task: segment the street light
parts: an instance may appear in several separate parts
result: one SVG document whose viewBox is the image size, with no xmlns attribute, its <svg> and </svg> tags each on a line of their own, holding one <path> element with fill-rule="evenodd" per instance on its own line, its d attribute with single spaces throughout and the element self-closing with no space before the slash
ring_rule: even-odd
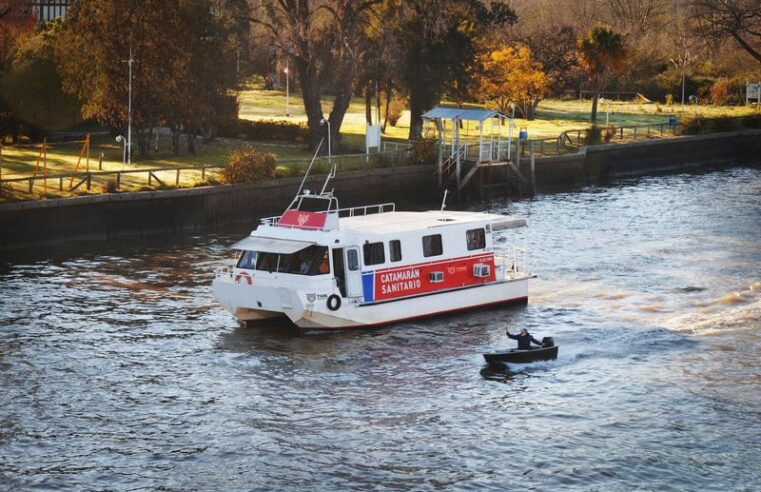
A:
<svg viewBox="0 0 761 492">
<path fill-rule="evenodd" d="M 328 157 L 332 156 L 331 149 L 331 135 L 330 124 L 329 120 L 322 118 L 320 121 L 321 126 L 323 125 L 327 125 L 328 137 Z"/>
<path fill-rule="evenodd" d="M 122 143 L 123 145 L 123 165 L 126 161 L 126 153 L 127 145 L 126 140 L 122 135 L 118 135 L 116 138 L 116 142 L 118 143 Z"/>
<path fill-rule="evenodd" d="M 514 121 L 515 109 L 516 105 L 513 101 L 510 105 L 512 112 L 509 120 L 508 129 L 508 149 L 507 158 L 509 162 L 511 157 L 512 137 L 512 130 L 514 125 Z"/>
<path fill-rule="evenodd" d="M 134 61 L 132 54 L 132 45 L 130 41 L 129 59 L 121 61 L 128 63 L 129 71 L 128 94 L 128 133 L 125 148 L 129 150 L 126 152 L 127 158 L 127 162 L 131 165 L 131 155 L 132 113 L 132 65 Z"/>
</svg>

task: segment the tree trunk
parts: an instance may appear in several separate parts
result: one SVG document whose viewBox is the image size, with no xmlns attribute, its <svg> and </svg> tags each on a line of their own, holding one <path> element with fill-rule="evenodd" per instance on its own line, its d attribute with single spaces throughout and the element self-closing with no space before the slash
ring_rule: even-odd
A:
<svg viewBox="0 0 761 492">
<path fill-rule="evenodd" d="M 388 114 L 392 97 L 393 89 L 389 82 L 386 92 L 385 111 L 382 127 L 382 132 L 385 132 L 387 127 L 388 121 Z"/>
<path fill-rule="evenodd" d="M 372 125 L 372 102 L 371 83 L 372 82 L 368 81 L 365 88 L 365 103 L 366 121 L 367 125 Z"/>
<path fill-rule="evenodd" d="M 598 102 L 599 94 L 599 90 L 595 90 L 593 98 L 592 108 L 591 115 L 591 120 L 590 120 L 593 125 L 596 123 L 597 119 Z"/>
<path fill-rule="evenodd" d="M 310 61 L 299 57 L 294 57 L 294 62 L 297 68 L 304 106 L 307 117 L 307 123 L 309 135 L 309 144 L 312 151 L 316 150 L 318 144 L 325 134 L 321 122 L 323 116 L 320 97 L 321 97 L 321 92 L 315 66 Z M 321 153 L 327 153 L 327 141 L 321 149 Z"/>
<path fill-rule="evenodd" d="M 171 143 L 173 154 L 174 156 L 178 156 L 180 152 L 180 124 L 175 126 L 170 126 L 171 134 Z"/>
<path fill-rule="evenodd" d="M 187 134 L 187 150 L 189 154 L 195 156 L 196 154 L 196 132 L 191 130 Z"/>
</svg>

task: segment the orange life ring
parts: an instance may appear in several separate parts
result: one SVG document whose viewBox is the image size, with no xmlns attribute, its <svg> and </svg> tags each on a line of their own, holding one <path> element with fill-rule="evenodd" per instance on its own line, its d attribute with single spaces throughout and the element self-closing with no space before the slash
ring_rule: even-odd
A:
<svg viewBox="0 0 761 492">
<path fill-rule="evenodd" d="M 250 275 L 246 272 L 240 272 L 236 274 L 235 279 L 235 283 L 240 284 L 241 282 L 241 278 L 244 278 L 246 282 L 249 286 L 252 285 L 252 279 Z"/>
</svg>

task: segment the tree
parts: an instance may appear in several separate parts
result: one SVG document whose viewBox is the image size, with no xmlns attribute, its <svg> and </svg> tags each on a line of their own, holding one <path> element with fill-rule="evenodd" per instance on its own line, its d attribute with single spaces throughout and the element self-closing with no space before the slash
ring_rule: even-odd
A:
<svg viewBox="0 0 761 492">
<path fill-rule="evenodd" d="M 45 131 L 67 129 L 81 121 L 80 110 L 81 104 L 77 99 L 63 92 L 60 77 L 57 72 L 54 48 L 56 37 L 61 28 L 58 21 L 50 23 L 34 35 L 24 37 L 19 39 L 9 58 L 7 65 L 8 69 L 0 85 L 2 96 L 15 117 L 22 122 L 32 127 Z"/>
<path fill-rule="evenodd" d="M 214 0 L 81 0 L 73 3 L 67 14 L 61 39 L 57 46 L 58 66 L 65 89 L 83 100 L 82 114 L 86 118 L 95 118 L 102 124 L 117 128 L 125 128 L 128 118 L 128 68 L 126 63 L 131 51 L 134 59 L 132 85 L 133 122 L 140 154 L 146 156 L 149 152 L 150 128 L 167 124 L 174 132 L 174 151 L 179 152 L 179 132 L 184 128 L 189 134 L 189 151 L 194 151 L 194 135 L 205 126 L 213 123 L 216 107 L 227 100 L 229 90 L 235 87 L 234 70 L 231 54 L 225 43 L 224 28 L 215 15 Z"/>
<path fill-rule="evenodd" d="M 761 2 L 757 0 L 693 0 L 694 11 L 703 33 L 715 39 L 731 38 L 757 61 L 761 63 Z"/>
<path fill-rule="evenodd" d="M 496 104 L 504 114 L 509 114 L 510 103 L 515 103 L 521 116 L 533 120 L 536 106 L 544 97 L 547 92 L 547 78 L 540 63 L 534 60 L 530 50 L 524 46 L 516 48 L 506 46 L 493 50 L 478 57 L 478 62 L 474 75 L 477 85 L 478 92 L 482 98 Z"/>
<path fill-rule="evenodd" d="M 33 14 L 33 0 L 0 0 L 0 82 L 5 77 L 5 73 L 8 63 L 8 58 L 17 43 L 22 41 L 28 36 L 32 34 L 36 25 L 36 19 Z M 10 108 L 7 100 L 0 94 L 0 137 L 10 133 L 14 142 L 18 135 L 20 121 L 15 116 Z"/>
<path fill-rule="evenodd" d="M 311 147 L 315 149 L 326 130 L 322 123 L 324 119 L 321 99 L 326 85 L 330 86 L 335 96 L 328 118 L 331 143 L 336 150 L 340 145 L 340 129 L 351 100 L 359 61 L 358 48 L 373 10 L 382 0 L 337 0 L 330 2 L 318 0 L 264 0 L 254 2 L 248 16 L 249 21 L 263 28 L 271 41 L 281 54 L 290 58 L 296 69 L 307 119 Z"/>
<path fill-rule="evenodd" d="M 591 122 L 596 124 L 599 94 L 608 85 L 611 74 L 622 73 L 628 53 L 625 45 L 623 36 L 619 33 L 598 25 L 590 30 L 587 35 L 578 40 L 578 54 L 580 63 L 587 75 L 594 93 L 591 117 Z"/>
</svg>

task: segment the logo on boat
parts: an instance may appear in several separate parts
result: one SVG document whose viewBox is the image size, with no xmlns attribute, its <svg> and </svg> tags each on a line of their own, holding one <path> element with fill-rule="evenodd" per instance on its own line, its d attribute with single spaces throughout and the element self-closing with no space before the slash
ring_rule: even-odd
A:
<svg viewBox="0 0 761 492">
<path fill-rule="evenodd" d="M 314 303 L 316 299 L 316 294 L 314 293 L 308 293 L 306 296 L 308 302 L 310 303 Z"/>
<path fill-rule="evenodd" d="M 297 220 L 299 226 L 303 226 L 305 224 L 309 221 L 309 215 L 305 214 L 299 214 Z"/>
</svg>

